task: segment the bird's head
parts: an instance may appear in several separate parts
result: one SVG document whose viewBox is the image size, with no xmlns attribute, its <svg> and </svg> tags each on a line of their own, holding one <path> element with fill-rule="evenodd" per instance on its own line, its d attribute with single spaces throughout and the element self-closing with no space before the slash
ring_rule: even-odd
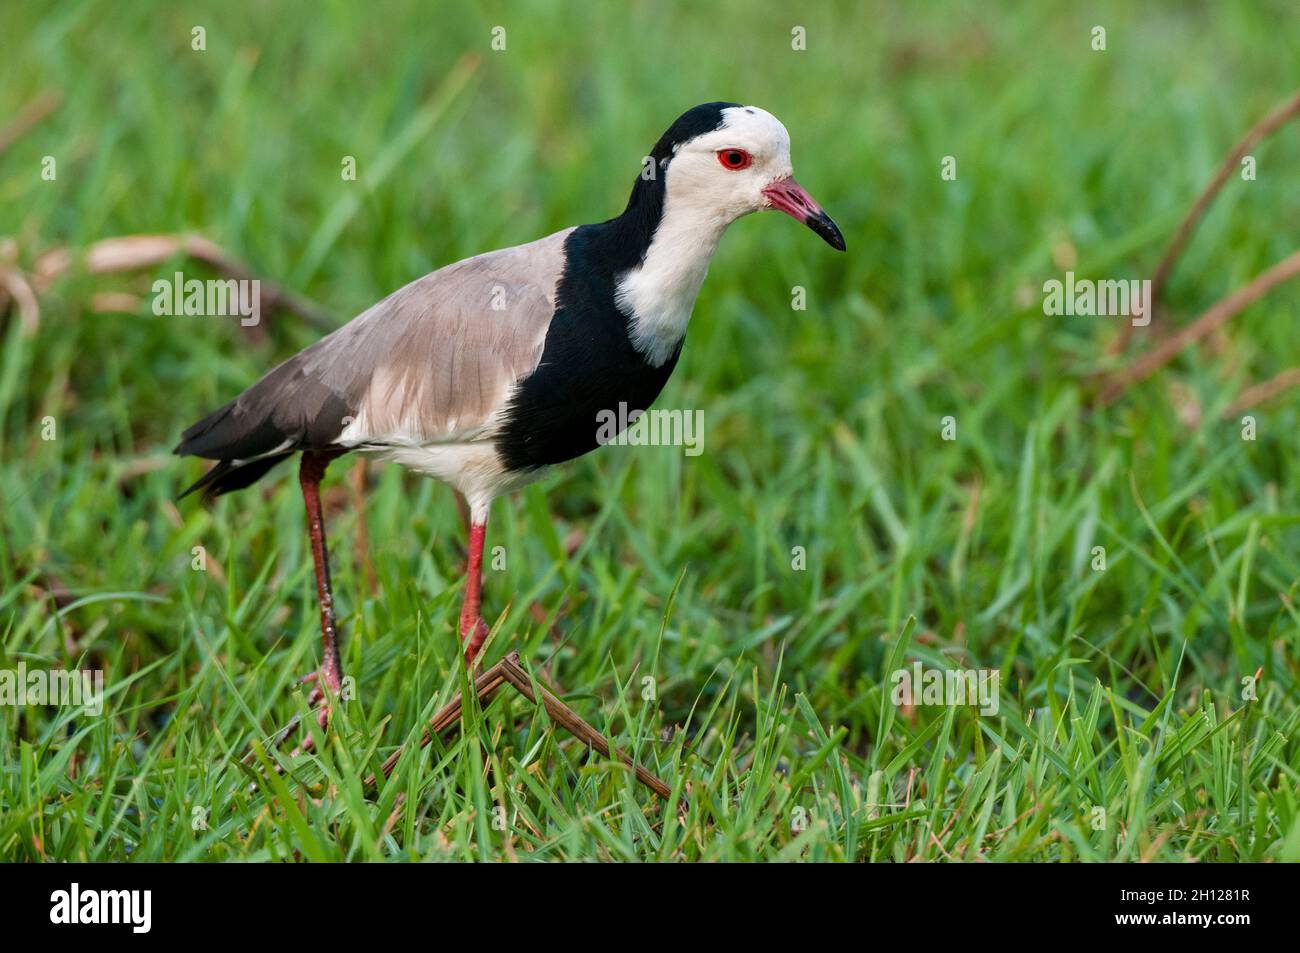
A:
<svg viewBox="0 0 1300 953">
<path fill-rule="evenodd" d="M 720 102 L 693 107 L 672 124 L 651 153 L 657 172 L 665 178 L 665 203 L 669 209 L 686 211 L 724 225 L 748 213 L 766 209 L 778 209 L 805 224 L 835 249 L 845 251 L 844 237 L 834 222 L 793 176 L 788 131 L 776 117 L 759 107 Z"/>
</svg>

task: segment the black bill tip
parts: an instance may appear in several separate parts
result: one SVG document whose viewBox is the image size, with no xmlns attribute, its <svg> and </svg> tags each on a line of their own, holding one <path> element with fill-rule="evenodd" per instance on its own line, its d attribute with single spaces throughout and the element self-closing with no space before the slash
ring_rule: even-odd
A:
<svg viewBox="0 0 1300 953">
<path fill-rule="evenodd" d="M 846 245 L 843 235 L 834 221 L 822 210 L 815 214 L 809 214 L 804 218 L 804 222 L 811 230 L 822 238 L 832 247 L 840 251 L 846 251 Z"/>
</svg>

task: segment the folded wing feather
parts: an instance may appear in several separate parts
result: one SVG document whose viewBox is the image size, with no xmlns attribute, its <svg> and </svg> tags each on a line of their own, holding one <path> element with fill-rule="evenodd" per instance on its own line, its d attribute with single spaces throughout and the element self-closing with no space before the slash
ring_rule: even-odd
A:
<svg viewBox="0 0 1300 953">
<path fill-rule="evenodd" d="M 299 449 L 351 449 L 396 445 L 411 446 L 487 439 L 515 385 L 538 366 L 555 303 L 556 288 L 564 265 L 565 230 L 534 242 L 477 256 L 445 267 L 407 285 L 329 335 L 278 366 L 228 404 L 188 429 L 174 452 L 222 461 L 194 487 L 218 494 L 253 482 L 238 470 L 258 464 L 257 478 L 276 461 Z"/>
</svg>

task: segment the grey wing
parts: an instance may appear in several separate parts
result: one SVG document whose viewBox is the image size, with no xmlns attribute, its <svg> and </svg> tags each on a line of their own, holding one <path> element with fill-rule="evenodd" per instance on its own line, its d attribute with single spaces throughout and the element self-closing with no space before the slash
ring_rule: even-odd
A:
<svg viewBox="0 0 1300 953">
<path fill-rule="evenodd" d="M 445 267 L 411 283 L 268 373 L 227 405 L 188 429 L 174 452 L 224 461 L 224 490 L 246 485 L 225 475 L 230 470 L 278 459 L 300 449 L 332 449 L 397 444 L 414 445 L 480 439 L 488 435 L 515 384 L 538 365 L 555 305 L 556 288 L 564 267 L 565 230 L 534 242 L 478 256 Z"/>
</svg>

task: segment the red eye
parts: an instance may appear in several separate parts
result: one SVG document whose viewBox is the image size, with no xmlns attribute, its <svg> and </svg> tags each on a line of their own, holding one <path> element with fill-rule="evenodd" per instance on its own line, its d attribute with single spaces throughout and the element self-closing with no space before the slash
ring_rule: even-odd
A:
<svg viewBox="0 0 1300 953">
<path fill-rule="evenodd" d="M 730 170 L 740 170 L 749 166 L 752 161 L 751 155 L 743 150 L 737 149 L 723 149 L 716 153 L 721 165 Z"/>
</svg>

